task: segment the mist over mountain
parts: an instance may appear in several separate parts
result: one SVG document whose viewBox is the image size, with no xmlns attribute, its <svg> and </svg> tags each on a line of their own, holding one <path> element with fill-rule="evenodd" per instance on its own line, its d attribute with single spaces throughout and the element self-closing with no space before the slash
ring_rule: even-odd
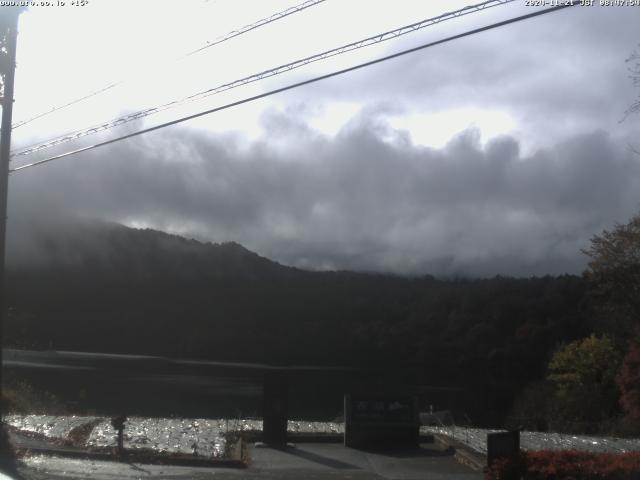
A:
<svg viewBox="0 0 640 480">
<path fill-rule="evenodd" d="M 162 277 L 178 280 L 199 280 L 218 276 L 253 278 L 289 275 L 294 269 L 277 264 L 252 252 L 235 242 L 227 242 L 220 244 L 204 243 L 149 229 L 133 229 L 114 223 L 95 220 L 67 219 L 56 223 L 46 222 L 36 225 L 21 225 L 17 230 L 10 233 L 7 262 L 11 271 L 22 271 L 32 269 L 59 269 L 67 271 L 86 271 L 124 274 L 131 279 Z"/>
<path fill-rule="evenodd" d="M 168 131 L 142 139 L 142 144 L 119 143 L 107 152 L 89 152 L 78 169 L 63 162 L 56 167 L 13 176 L 9 195 L 9 232 L 15 231 L 14 253 L 26 260 L 32 257 L 28 250 L 42 233 L 77 229 L 65 226 L 64 214 L 147 227 L 205 241 L 235 241 L 269 259 L 302 269 L 392 272 L 401 275 L 467 276 L 472 277 L 578 274 L 586 267 L 586 257 L 579 252 L 588 245 L 591 235 L 629 217 L 636 208 L 640 181 L 639 158 L 627 149 L 634 137 L 621 139 L 598 131 L 572 137 L 552 147 L 527 153 L 516 136 L 503 136 L 484 141 L 479 131 L 468 128 L 439 149 L 414 144 L 406 133 L 389 125 L 383 110 L 363 111 L 333 138 L 309 131 L 303 113 L 272 112 L 264 118 L 267 141 L 250 141 L 213 132 Z M 277 141 L 296 146 L 292 152 L 268 143 Z"/>
</svg>

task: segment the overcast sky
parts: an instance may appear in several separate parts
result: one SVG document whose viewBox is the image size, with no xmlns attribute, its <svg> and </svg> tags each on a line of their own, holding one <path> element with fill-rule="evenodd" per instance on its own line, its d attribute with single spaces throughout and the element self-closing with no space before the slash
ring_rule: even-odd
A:
<svg viewBox="0 0 640 480">
<path fill-rule="evenodd" d="M 9 227 L 77 215 L 163 230 L 211 242 L 234 241 L 281 263 L 314 269 L 348 269 L 434 275 L 538 275 L 582 272 L 587 261 L 580 251 L 594 234 L 640 211 L 640 156 L 631 152 L 628 145 L 640 145 L 640 117 L 623 115 L 640 93 L 629 77 L 627 58 L 640 46 L 640 6 L 600 7 L 577 6 L 427 49 L 349 74 L 14 174 L 10 178 Z M 26 119 L 120 80 L 120 86 L 14 130 L 14 149 L 175 99 L 333 47 L 465 6 L 472 2 L 434 1 L 330 0 L 182 60 L 174 60 L 223 34 L 301 2 L 278 0 L 127 0 L 90 0 L 86 6 L 72 6 L 70 0 L 64 6 L 33 7 L 21 16 L 14 121 Z M 535 10 L 522 0 L 464 17 L 158 114 L 136 123 L 15 160 L 18 165 L 235 100 Z"/>
</svg>

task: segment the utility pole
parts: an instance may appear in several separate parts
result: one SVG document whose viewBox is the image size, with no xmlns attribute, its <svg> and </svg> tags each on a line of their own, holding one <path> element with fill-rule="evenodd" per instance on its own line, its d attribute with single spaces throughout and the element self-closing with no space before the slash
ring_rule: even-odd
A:
<svg viewBox="0 0 640 480">
<path fill-rule="evenodd" d="M 6 233 L 9 165 L 12 123 L 12 114 L 14 98 L 14 79 L 15 73 L 18 17 L 24 8 L 18 7 L 0 7 L 0 45 L 3 49 L 0 53 L 0 74 L 2 78 L 3 89 L 1 98 L 2 112 L 2 117 L 0 129 L 0 399 L 4 399 L 2 383 L 2 359 L 4 336 L 4 326 L 7 314 L 6 273 L 5 267 Z M 3 413 L 0 403 L 0 420 Z M 0 455 L 4 456 L 6 452 L 0 451 Z M 7 447 L 1 444 L 0 448 Z"/>
</svg>

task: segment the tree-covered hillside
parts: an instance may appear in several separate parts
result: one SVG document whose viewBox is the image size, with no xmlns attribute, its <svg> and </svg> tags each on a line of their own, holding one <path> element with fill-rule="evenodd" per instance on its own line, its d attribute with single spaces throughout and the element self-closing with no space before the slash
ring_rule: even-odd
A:
<svg viewBox="0 0 640 480">
<path fill-rule="evenodd" d="M 473 393 L 477 415 L 495 419 L 505 414 L 518 391 L 529 382 L 543 377 L 550 356 L 560 343 L 584 336 L 588 330 L 584 308 L 585 281 L 574 276 L 521 279 L 510 278 L 439 280 L 432 277 L 406 278 L 388 275 L 345 272 L 309 272 L 279 265 L 236 244 L 206 244 L 157 231 L 132 229 L 113 224 L 82 222 L 70 229 L 38 237 L 39 261 L 13 263 L 9 274 L 10 314 L 6 331 L 7 343 L 17 347 L 149 354 L 287 364 L 360 365 L 409 367 L 417 372 L 417 383 L 462 386 Z"/>
</svg>

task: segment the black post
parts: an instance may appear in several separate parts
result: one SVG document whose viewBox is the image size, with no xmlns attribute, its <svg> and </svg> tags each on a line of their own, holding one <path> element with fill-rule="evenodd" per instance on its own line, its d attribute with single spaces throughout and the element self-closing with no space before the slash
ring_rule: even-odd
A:
<svg viewBox="0 0 640 480">
<path fill-rule="evenodd" d="M 127 416 L 123 414 L 116 417 L 112 418 L 111 423 L 113 427 L 117 432 L 117 455 L 121 458 L 125 456 L 124 443 L 124 430 L 125 426 L 124 424 L 127 420 Z"/>
<path fill-rule="evenodd" d="M 16 57 L 17 31 L 18 17 L 23 8 L 15 7 L 0 7 L 0 34 L 4 48 L 0 55 L 2 59 L 0 63 L 0 74 L 2 75 L 3 89 L 1 102 L 2 106 L 2 116 L 0 134 L 0 398 L 4 398 L 2 394 L 2 353 L 4 337 L 4 328 L 7 312 L 6 285 L 5 259 L 6 241 L 6 230 L 9 159 L 10 155 L 12 114 L 14 97 L 14 80 Z M 0 406 L 0 416 L 2 411 Z"/>
<path fill-rule="evenodd" d="M 4 337 L 4 326 L 7 314 L 5 259 L 6 241 L 6 229 L 8 186 L 8 179 L 12 123 L 12 115 L 14 96 L 14 82 L 16 59 L 17 32 L 18 16 L 25 9 L 21 7 L 0 7 L 0 45 L 2 49 L 0 53 L 0 74 L 3 86 L 0 102 L 2 106 L 2 116 L 0 128 L 0 470 L 11 471 L 15 469 L 15 462 L 10 443 L 2 421 L 3 410 L 2 405 L 4 401 L 2 371 L 2 360 Z"/>
<path fill-rule="evenodd" d="M 124 428 L 119 428 L 118 431 L 117 446 L 119 455 L 122 456 L 124 451 L 124 436 L 123 438 L 124 432 Z"/>
</svg>

